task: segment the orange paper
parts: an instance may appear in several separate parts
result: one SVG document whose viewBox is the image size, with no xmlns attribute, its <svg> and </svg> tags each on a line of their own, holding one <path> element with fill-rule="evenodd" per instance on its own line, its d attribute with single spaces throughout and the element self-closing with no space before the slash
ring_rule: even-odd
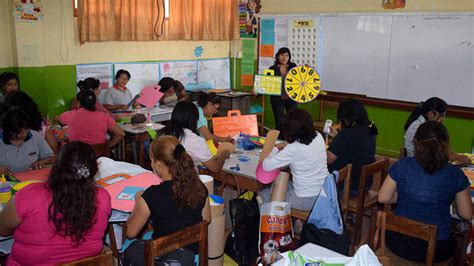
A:
<svg viewBox="0 0 474 266">
<path fill-rule="evenodd" d="M 261 45 L 260 48 L 260 56 L 263 57 L 274 57 L 274 45 Z"/>
<path fill-rule="evenodd" d="M 51 171 L 51 168 L 42 168 L 42 169 L 26 171 L 22 172 L 18 172 L 14 174 L 15 178 L 22 182 L 27 181 L 35 180 L 42 181 L 46 181 L 48 178 Z"/>
<path fill-rule="evenodd" d="M 254 83 L 253 78 L 254 76 L 250 74 L 241 74 L 241 85 L 244 86 L 253 86 L 253 81 Z"/>
<path fill-rule="evenodd" d="M 214 134 L 218 136 L 225 137 L 229 136 L 232 137 L 239 135 L 241 132 L 245 134 L 252 135 L 258 135 L 258 131 L 257 118 L 255 114 L 251 115 L 241 115 L 240 110 L 230 110 L 227 117 L 216 117 L 212 118 Z"/>
</svg>

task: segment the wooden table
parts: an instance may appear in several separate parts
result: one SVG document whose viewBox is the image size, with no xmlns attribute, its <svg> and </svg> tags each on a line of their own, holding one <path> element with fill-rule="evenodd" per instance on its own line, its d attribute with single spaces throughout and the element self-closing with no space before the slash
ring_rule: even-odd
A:
<svg viewBox="0 0 474 266">
<path fill-rule="evenodd" d="M 250 151 L 246 151 L 242 149 L 236 149 L 236 153 L 231 154 L 231 157 L 225 161 L 225 163 L 222 169 L 219 173 L 215 174 L 210 173 L 215 179 L 223 183 L 237 188 L 237 190 L 246 190 L 250 191 L 257 192 L 262 188 L 262 184 L 256 180 L 256 170 L 259 158 L 260 155 L 256 153 L 262 149 L 258 148 Z M 224 186 L 220 186 L 218 191 L 218 195 L 223 195 Z M 238 159 L 243 156 L 247 156 L 250 160 L 243 162 Z M 231 169 L 231 167 L 236 167 L 237 163 L 241 169 L 238 171 Z"/>
<path fill-rule="evenodd" d="M 121 128 L 126 132 L 127 136 L 131 141 L 133 158 L 134 163 L 139 165 L 143 167 L 144 165 L 144 142 L 152 139 L 146 130 L 151 128 L 150 127 L 143 123 L 135 125 L 129 124 L 120 125 Z M 155 131 L 160 129 L 164 127 L 163 125 L 153 122 L 151 127 Z M 121 143 L 121 145 L 125 145 L 125 138 Z M 138 145 L 138 155 L 137 152 L 137 143 Z"/>
</svg>

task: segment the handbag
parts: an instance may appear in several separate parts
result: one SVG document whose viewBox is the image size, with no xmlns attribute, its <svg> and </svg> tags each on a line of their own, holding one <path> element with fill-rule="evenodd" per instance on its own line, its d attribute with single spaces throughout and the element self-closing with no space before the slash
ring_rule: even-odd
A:
<svg viewBox="0 0 474 266">
<path fill-rule="evenodd" d="M 316 225 L 309 223 L 305 223 L 302 228 L 300 241 L 300 245 L 303 245 L 309 242 L 329 249 L 344 255 L 349 255 L 349 251 L 350 241 L 349 237 L 345 233 L 337 234 L 329 229 L 320 229 L 316 227 Z"/>
<path fill-rule="evenodd" d="M 232 227 L 232 231 L 227 238 L 225 246 L 225 253 L 240 265 L 250 265 L 255 261 L 258 256 L 259 221 L 260 217 L 258 205 L 255 196 L 250 200 L 245 199 L 240 197 L 229 201 L 230 208 L 229 208 Z"/>
</svg>

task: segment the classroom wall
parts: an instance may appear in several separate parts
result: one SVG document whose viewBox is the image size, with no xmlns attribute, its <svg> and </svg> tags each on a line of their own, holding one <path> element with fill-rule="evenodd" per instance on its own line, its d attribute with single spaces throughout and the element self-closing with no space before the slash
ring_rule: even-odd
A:
<svg viewBox="0 0 474 266">
<path fill-rule="evenodd" d="M 203 58 L 210 58 L 229 57 L 229 41 L 171 41 L 149 42 L 108 42 L 79 44 L 78 38 L 77 21 L 73 16 L 72 0 L 43 0 L 44 14 L 44 20 L 32 23 L 13 22 L 11 27 L 15 34 L 11 47 L 15 46 L 18 48 L 16 52 L 8 50 L 8 46 L 4 50 L 0 45 L 0 55 L 10 53 L 18 56 L 17 64 L 10 61 L 0 63 L 0 67 L 8 67 L 17 66 L 21 81 L 21 87 L 30 94 L 39 104 L 41 111 L 52 116 L 61 113 L 69 107 L 70 101 L 75 95 L 76 91 L 75 80 L 75 65 L 85 63 L 170 60 L 189 59 L 194 59 L 194 49 L 198 46 L 203 46 Z M 0 31 L 2 36 L 7 33 L 8 28 L 3 26 L 3 19 L 11 16 L 11 8 L 4 8 L 7 1 L 1 1 L 0 10 L 6 15 L 0 17 L 1 24 Z"/>
<path fill-rule="evenodd" d="M 16 53 L 15 49 L 16 45 L 11 41 L 14 37 L 14 32 L 12 26 L 13 20 L 10 10 L 11 5 L 11 1 L 0 1 L 0 31 L 2 37 L 0 43 L 0 72 L 2 68 L 9 68 L 13 67 L 17 65 L 16 60 Z"/>
<path fill-rule="evenodd" d="M 381 7 L 382 0 L 347 0 L 343 1 L 325 0 L 315 0 L 311 1 L 301 0 L 295 0 L 291 1 L 283 0 L 266 0 L 262 2 L 261 14 L 283 14 L 336 12 L 340 13 L 347 12 L 451 12 L 470 12 L 474 11 L 474 2 L 471 0 L 448 1 L 444 0 L 427 0 L 407 1 L 405 9 L 386 10 Z M 409 114 L 409 112 L 384 108 L 367 106 L 370 119 L 374 121 L 377 125 L 379 130 L 379 135 L 377 139 L 377 153 L 392 156 L 398 156 L 399 150 L 403 145 L 403 126 Z M 445 121 L 445 125 L 448 127 L 451 137 L 451 147 L 458 152 L 472 152 L 474 149 L 474 121 L 470 120 L 455 118 L 450 118 L 448 111 L 448 116 Z M 309 111 L 315 120 L 319 114 L 319 103 L 316 101 L 308 104 L 300 104 L 299 107 Z M 265 107 L 265 120 L 266 126 L 273 127 L 274 121 L 268 97 L 267 96 Z M 336 110 L 332 109 L 327 109 L 323 111 L 325 117 L 336 121 Z"/>
</svg>

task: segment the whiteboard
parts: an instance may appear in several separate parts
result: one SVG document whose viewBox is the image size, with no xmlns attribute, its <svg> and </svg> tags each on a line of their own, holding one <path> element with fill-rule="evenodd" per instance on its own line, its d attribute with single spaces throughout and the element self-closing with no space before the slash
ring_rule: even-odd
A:
<svg viewBox="0 0 474 266">
<path fill-rule="evenodd" d="M 474 107 L 474 16 L 472 12 L 458 13 L 352 13 L 336 14 L 332 13 L 302 14 L 297 17 L 320 17 L 320 37 L 316 48 L 318 52 L 317 70 L 321 77 L 322 90 L 358 94 L 379 98 L 418 102 L 434 96 L 444 99 L 451 105 Z M 297 15 L 278 15 L 264 14 L 261 18 L 289 21 Z M 259 72 L 272 62 L 272 58 L 259 56 Z M 275 30 L 275 36 L 283 34 L 281 30 Z M 275 38 L 275 45 L 279 42 Z"/>
<path fill-rule="evenodd" d="M 391 16 L 328 16 L 323 18 L 322 29 L 321 59 L 319 72 L 322 83 L 321 88 L 326 91 L 333 91 L 369 95 L 376 97 L 386 97 L 387 93 L 387 84 L 391 26 L 392 19 Z"/>
<path fill-rule="evenodd" d="M 133 97 L 140 92 L 142 88 L 148 85 L 156 85 L 159 80 L 159 70 L 158 63 L 114 63 L 114 76 L 118 70 L 122 69 L 126 70 L 130 73 L 131 77 L 128 83 L 127 82 L 127 87 L 132 94 Z"/>
<path fill-rule="evenodd" d="M 448 15 L 436 15 L 426 16 L 420 15 L 412 16 L 394 16 L 393 21 L 392 48 L 390 56 L 390 65 L 388 85 L 389 98 L 402 100 L 421 101 L 433 96 L 441 97 L 451 105 L 474 107 L 474 91 L 473 80 L 474 72 L 473 68 L 474 60 L 474 16 Z"/>
</svg>

